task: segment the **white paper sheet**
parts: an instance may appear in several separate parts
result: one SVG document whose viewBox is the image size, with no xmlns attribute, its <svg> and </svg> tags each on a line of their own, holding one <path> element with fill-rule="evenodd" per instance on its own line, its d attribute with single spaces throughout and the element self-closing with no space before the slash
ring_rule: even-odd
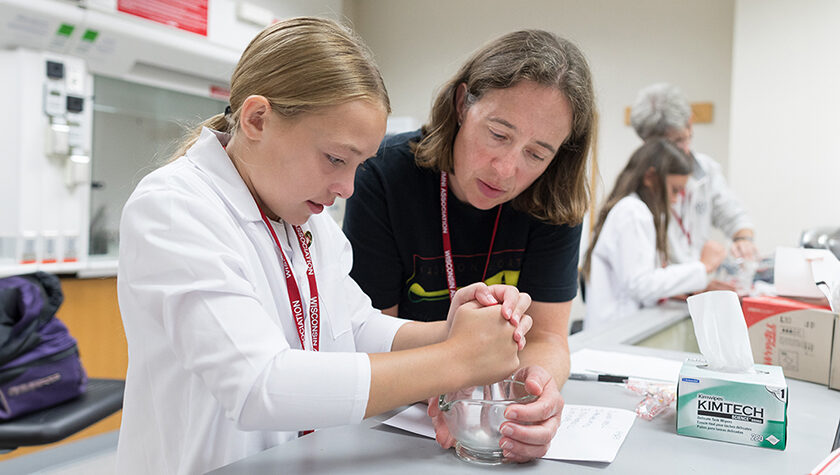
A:
<svg viewBox="0 0 840 475">
<path fill-rule="evenodd" d="M 612 462 L 636 418 L 635 413 L 629 410 L 603 407 L 565 404 L 560 426 L 546 455 L 541 458 L 561 460 L 605 462 Z M 426 413 L 426 406 L 422 404 L 415 404 L 384 422 L 384 424 L 431 438 L 435 436 L 431 420 Z"/>
<path fill-rule="evenodd" d="M 615 458 L 627 434 L 630 430 L 637 416 L 633 411 L 622 409 L 592 406 L 565 404 L 563 411 L 560 427 L 552 441 L 552 445 L 544 458 L 562 460 L 612 462 Z"/>
<path fill-rule="evenodd" d="M 431 419 L 427 414 L 427 405 L 418 403 L 411 406 L 385 421 L 383 423 L 387 425 L 430 438 L 435 438 L 435 432 Z"/>
<path fill-rule="evenodd" d="M 823 294 L 815 284 L 815 281 L 824 280 L 828 283 L 829 276 L 836 276 L 840 271 L 840 264 L 835 256 L 828 249 L 811 249 L 776 247 L 774 277 L 776 289 L 779 295 L 809 298 L 822 298 Z M 821 275 L 815 279 L 814 271 Z"/>
<path fill-rule="evenodd" d="M 571 373 L 594 373 L 609 374 L 676 383 L 678 379 L 679 372 L 682 365 L 682 361 L 624 353 L 586 349 L 582 349 L 571 354 Z"/>
</svg>

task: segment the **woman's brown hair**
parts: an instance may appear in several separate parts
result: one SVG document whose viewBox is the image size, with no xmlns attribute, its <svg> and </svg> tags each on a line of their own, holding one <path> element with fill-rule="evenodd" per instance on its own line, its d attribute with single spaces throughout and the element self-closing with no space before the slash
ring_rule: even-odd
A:
<svg viewBox="0 0 840 475">
<path fill-rule="evenodd" d="M 456 91 L 461 83 L 466 85 L 466 108 L 478 100 L 489 90 L 508 88 L 524 80 L 555 88 L 561 91 L 570 102 L 573 114 L 572 129 L 569 137 L 561 146 L 548 168 L 535 182 L 512 201 L 514 208 L 529 214 L 537 219 L 555 224 L 580 224 L 588 206 L 589 192 L 586 176 L 588 154 L 595 135 L 596 115 L 590 69 L 581 51 L 569 41 L 543 30 L 522 30 L 505 35 L 487 44 L 476 52 L 444 86 L 435 99 L 428 122 L 423 128 L 424 136 L 413 148 L 418 165 L 440 171 L 453 172 L 453 144 L 459 127 L 456 109 Z"/>
<path fill-rule="evenodd" d="M 252 95 L 263 95 L 270 103 L 274 111 L 289 119 L 303 113 L 360 99 L 381 105 L 390 113 L 390 103 L 384 83 L 370 51 L 360 38 L 350 30 L 329 19 L 302 17 L 278 22 L 262 30 L 246 47 L 231 77 L 229 105 L 230 113 L 220 113 L 203 122 L 185 138 L 172 160 L 181 156 L 196 142 L 202 127 L 234 134 L 238 126 L 240 108 L 246 98 Z"/>
<path fill-rule="evenodd" d="M 667 175 L 690 175 L 693 167 L 693 159 L 673 144 L 665 139 L 654 139 L 645 143 L 632 154 L 627 164 L 617 177 L 615 184 L 606 202 L 599 213 L 591 242 L 587 250 L 582 271 L 583 277 L 588 280 L 591 267 L 592 254 L 608 214 L 621 199 L 635 192 L 646 205 L 652 214 L 656 233 L 656 248 L 660 254 L 662 262 L 668 262 L 667 232 L 670 216 L 666 179 Z M 647 187 L 644 182 L 645 176 L 651 168 L 655 171 L 656 187 Z"/>
</svg>

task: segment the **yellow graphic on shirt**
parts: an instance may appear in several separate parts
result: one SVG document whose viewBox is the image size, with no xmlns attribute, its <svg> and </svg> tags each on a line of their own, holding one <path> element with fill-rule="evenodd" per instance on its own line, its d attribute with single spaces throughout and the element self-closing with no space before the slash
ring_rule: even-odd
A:
<svg viewBox="0 0 840 475">
<path fill-rule="evenodd" d="M 448 289 L 429 291 L 425 290 L 421 285 L 415 282 L 411 284 L 408 290 L 408 294 L 411 301 L 415 302 L 424 301 L 432 301 L 448 299 L 449 293 Z M 487 285 L 504 284 L 515 286 L 517 285 L 520 273 L 520 270 L 503 270 L 489 277 L 484 281 Z"/>
</svg>

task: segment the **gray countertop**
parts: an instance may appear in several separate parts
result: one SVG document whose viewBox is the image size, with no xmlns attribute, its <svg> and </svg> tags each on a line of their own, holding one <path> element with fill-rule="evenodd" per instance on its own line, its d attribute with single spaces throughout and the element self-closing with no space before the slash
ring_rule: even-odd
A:
<svg viewBox="0 0 840 475">
<path fill-rule="evenodd" d="M 821 385 L 788 379 L 790 397 L 788 407 L 788 445 L 785 451 L 773 450 L 676 435 L 674 410 L 670 409 L 650 422 L 637 418 L 613 464 L 540 460 L 526 464 L 489 467 L 471 465 L 458 459 L 452 450 L 442 450 L 434 440 L 415 435 L 380 424 L 394 412 L 369 419 L 358 425 L 326 429 L 265 451 L 212 472 L 216 474 L 248 473 L 331 474 L 451 474 L 500 472 L 555 473 L 707 474 L 744 473 L 805 474 L 816 466 L 830 451 L 840 415 L 840 393 Z M 607 331 L 596 333 L 581 332 L 570 337 L 571 352 L 584 348 L 592 348 L 677 359 L 683 359 L 693 353 L 640 347 L 634 344 L 685 319 L 688 314 L 684 303 L 668 303 L 664 306 L 644 310 L 626 322 Z M 624 408 L 633 410 L 640 397 L 619 385 L 576 381 L 568 381 L 561 392 L 567 403 Z"/>
</svg>

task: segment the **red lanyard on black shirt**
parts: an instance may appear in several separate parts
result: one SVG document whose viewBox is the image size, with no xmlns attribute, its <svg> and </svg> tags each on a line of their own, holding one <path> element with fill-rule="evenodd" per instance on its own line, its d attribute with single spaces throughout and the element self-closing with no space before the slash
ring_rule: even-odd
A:
<svg viewBox="0 0 840 475">
<path fill-rule="evenodd" d="M 293 275 L 291 267 L 285 255 L 275 232 L 264 212 L 258 206 L 261 216 L 281 254 L 284 271 L 292 314 L 296 326 L 302 349 L 306 350 L 305 341 L 305 312 L 302 306 L 302 300 L 299 288 Z M 305 235 L 300 226 L 292 226 L 297 236 L 299 245 L 304 256 L 307 266 L 307 274 L 310 290 L 310 300 L 309 311 L 312 346 L 312 350 L 319 351 L 319 338 L 320 322 L 318 292 L 310 251 L 306 243 Z"/>
<path fill-rule="evenodd" d="M 455 278 L 448 219 L 448 177 L 446 172 L 441 171 L 440 188 L 440 198 L 443 248 L 444 253 L 445 267 L 450 300 L 451 300 L 457 290 L 457 286 Z M 485 266 L 481 281 L 485 280 L 487 271 L 500 216 L 502 205 L 499 205 L 491 237 L 490 246 L 488 250 Z"/>
</svg>

